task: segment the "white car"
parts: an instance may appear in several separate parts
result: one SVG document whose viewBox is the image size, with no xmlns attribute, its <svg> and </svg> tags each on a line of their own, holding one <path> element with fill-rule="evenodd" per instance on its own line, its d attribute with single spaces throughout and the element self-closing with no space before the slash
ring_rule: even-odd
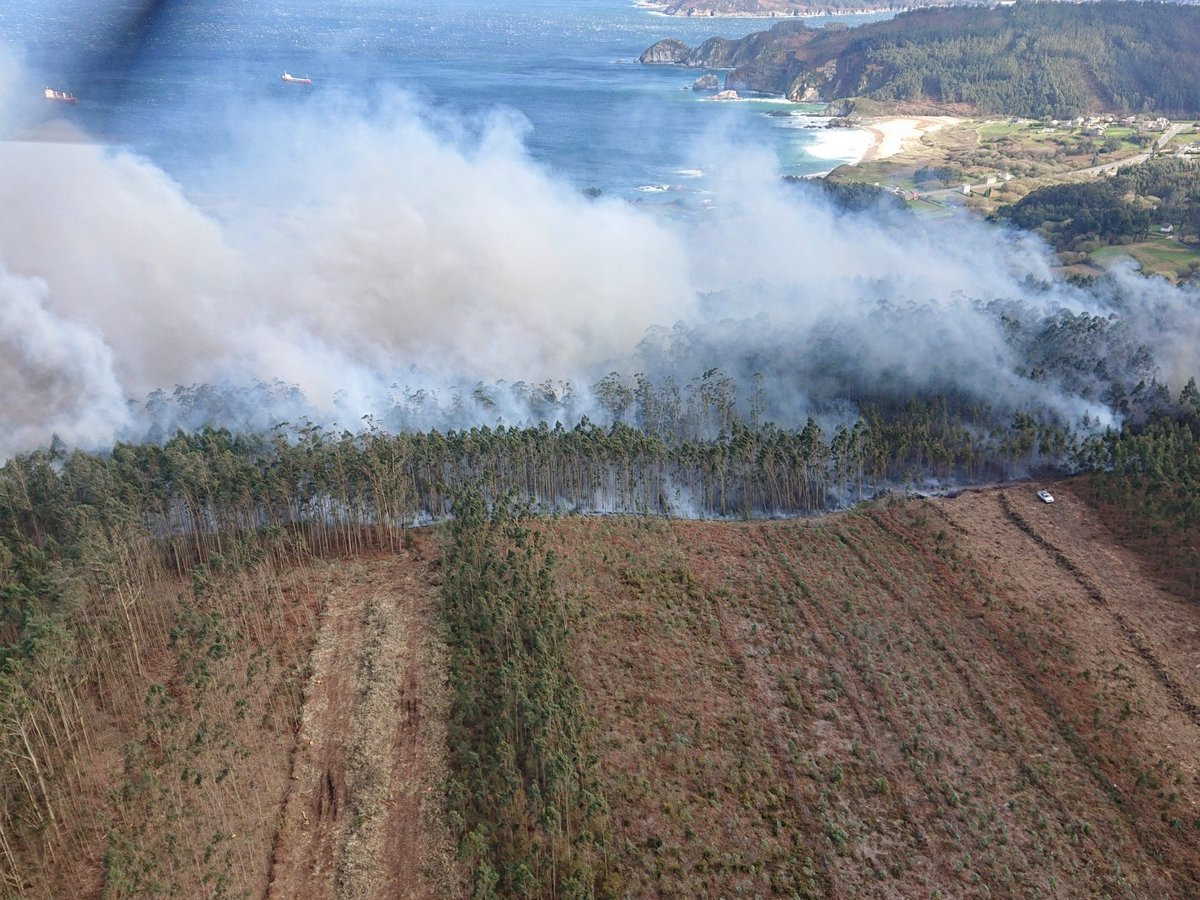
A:
<svg viewBox="0 0 1200 900">
<path fill-rule="evenodd" d="M 1054 502 L 1054 498 L 1049 491 L 1042 489 L 1037 492 L 1037 496 L 1045 503 L 1049 504 Z"/>
</svg>

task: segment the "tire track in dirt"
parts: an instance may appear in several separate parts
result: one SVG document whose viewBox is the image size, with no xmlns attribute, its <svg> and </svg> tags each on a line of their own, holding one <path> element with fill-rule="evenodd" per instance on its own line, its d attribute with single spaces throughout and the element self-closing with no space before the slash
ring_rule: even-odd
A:
<svg viewBox="0 0 1200 900">
<path fill-rule="evenodd" d="M 1087 772 L 1103 795 L 1118 809 L 1130 834 L 1153 858 L 1156 850 L 1144 847 L 1136 818 L 1125 798 L 1104 774 L 1100 762 L 1067 718 L 1060 705 L 1026 666 L 1020 664 L 1021 655 L 1016 647 L 1002 636 L 983 615 L 971 615 L 964 618 L 981 640 L 992 645 L 1000 658 L 1008 660 L 1018 681 L 1030 694 L 1064 744 L 1068 747 L 1082 770 Z M 973 705 L 1013 750 L 1019 769 L 1029 777 L 1030 782 L 1057 812 L 1060 822 L 1067 824 L 1075 818 L 1065 799 L 1050 789 L 1045 780 L 1037 776 L 1028 748 L 1016 736 L 1019 731 L 1006 725 L 1002 716 L 987 699 L 987 694 L 978 684 L 965 665 L 935 633 L 925 619 L 910 609 L 910 615 L 939 651 L 966 688 Z M 923 564 L 954 586 L 959 596 L 970 597 L 973 591 L 943 562 L 923 556 Z M 912 551 L 918 543 L 914 535 L 892 524 L 886 525 L 873 519 L 875 526 L 896 538 Z M 903 598 L 880 572 L 877 576 L 896 602 L 902 602 Z M 960 533 L 966 537 L 966 530 L 955 524 Z"/>
<path fill-rule="evenodd" d="M 432 594 L 411 567 L 389 573 L 388 581 L 368 602 L 367 638 L 360 656 L 361 699 L 355 715 L 356 743 L 351 753 L 354 819 L 339 865 L 340 897 L 418 898 L 449 895 L 449 838 L 442 822 L 442 795 L 435 784 L 444 780 L 445 722 L 448 700 L 435 673 L 444 669 L 441 642 L 430 627 L 436 614 Z"/>
<path fill-rule="evenodd" d="M 1024 517 L 1014 509 L 1007 495 L 999 493 L 998 501 L 1006 517 L 1054 560 L 1057 565 L 1071 576 L 1096 605 L 1104 609 L 1114 620 L 1123 636 L 1135 652 L 1145 663 L 1180 710 L 1190 717 L 1194 724 L 1200 725 L 1200 706 L 1188 698 L 1180 684 L 1172 677 L 1162 662 L 1141 636 L 1130 624 L 1124 615 L 1110 604 L 1101 590 L 1089 576 L 1085 573 L 1059 548 L 1046 538 Z"/>
<path fill-rule="evenodd" d="M 293 750 L 291 778 L 282 806 L 272 856 L 267 897 L 299 897 L 301 890 L 315 896 L 333 896 L 333 868 L 345 823 L 340 817 L 345 805 L 345 746 L 339 737 L 349 730 L 355 688 L 352 667 L 353 651 L 360 641 L 364 611 L 362 594 L 344 583 L 332 589 L 321 609 L 318 636 L 309 660 L 309 677 L 304 689 L 300 721 Z"/>
<path fill-rule="evenodd" d="M 847 536 L 843 543 L 896 605 L 903 608 L 933 649 L 946 662 L 965 690 L 966 698 L 984 723 L 999 736 L 1013 761 L 1015 771 L 1021 773 L 1046 801 L 1065 831 L 1075 818 L 1066 801 L 1038 775 L 1030 749 L 1018 737 L 1020 729 L 1010 728 L 968 667 L 903 593 L 897 589 L 887 568 L 877 564 L 860 544 L 861 537 L 852 540 Z M 1083 767 L 1088 770 L 1109 798 L 1123 805 L 1123 799 L 1099 772 L 1098 764 L 1066 720 L 1055 702 L 1024 669 L 1019 669 L 1019 680 L 1031 693 L 1053 727 Z M 873 515 L 864 519 L 884 537 L 912 552 L 917 544 L 913 536 L 893 521 L 884 522 Z M 984 643 L 990 643 L 1002 658 L 1016 659 L 1015 650 L 1002 640 L 975 615 L 964 616 L 969 627 Z M 922 557 L 917 561 L 956 587 L 959 596 L 968 597 L 973 593 L 950 569 L 938 560 Z M 1106 879 L 1106 889 L 1115 890 L 1117 886 Z"/>
<path fill-rule="evenodd" d="M 964 687 L 972 705 L 983 720 L 998 733 L 1007 745 L 1024 750 L 1023 745 L 1014 738 L 1013 730 L 1006 725 L 1001 715 L 989 701 L 986 693 L 979 686 L 976 679 L 956 653 L 935 631 L 894 584 L 889 574 L 876 565 L 857 541 L 846 540 L 846 544 L 864 570 L 869 572 L 896 605 L 905 608 L 908 616 L 923 634 L 931 647 L 946 661 Z M 871 523 L 886 537 L 903 540 L 910 539 L 908 535 L 891 529 L 880 522 L 870 519 Z M 1059 799 L 1050 795 L 1040 780 L 1036 784 L 1055 804 L 1061 807 Z M 963 597 L 971 594 L 959 583 L 959 592 Z M 997 649 L 1007 653 L 1011 649 L 1001 644 Z M 1028 765 L 1028 760 L 1023 758 L 1022 762 Z"/>
<path fill-rule="evenodd" d="M 398 723 L 395 685 L 403 683 L 406 668 L 401 637 L 406 624 L 394 598 L 384 589 L 374 588 L 367 601 L 366 621 L 359 654 L 357 677 L 358 699 L 352 725 L 354 739 L 348 757 L 348 780 L 353 789 L 350 799 L 351 817 L 337 864 L 338 897 L 365 898 L 375 893 L 386 878 L 386 863 L 382 857 L 389 807 L 393 800 L 393 754 L 390 747 Z"/>
<path fill-rule="evenodd" d="M 990 641 L 1002 657 L 1011 661 L 1015 672 L 1054 727 L 1063 743 L 1070 748 L 1081 768 L 1089 774 L 1097 786 L 1122 814 L 1133 834 L 1140 837 L 1137 820 L 1125 797 L 1104 773 L 1099 761 L 1070 722 L 1058 701 L 1038 679 L 1036 674 L 1024 665 L 1020 664 L 1021 656 L 1019 649 L 997 630 L 984 616 L 977 620 Z M 1002 510 L 1006 510 L 1007 498 L 997 492 L 994 496 Z M 967 594 L 966 589 L 960 584 L 960 590 Z"/>
<path fill-rule="evenodd" d="M 358 560 L 345 564 L 346 579 L 331 592 L 323 609 L 318 637 L 311 655 L 288 792 L 281 809 L 272 860 L 268 897 L 289 898 L 422 898 L 447 895 L 451 874 L 448 844 L 437 787 L 445 772 L 441 661 L 433 622 L 432 589 L 420 576 L 420 566 L 402 556 Z"/>
<path fill-rule="evenodd" d="M 968 499 L 935 504 L 966 528 L 970 551 L 1006 570 L 999 587 L 1010 597 L 1008 613 L 993 609 L 979 621 L 991 631 L 996 648 L 1015 663 L 1013 669 L 1052 721 L 1062 741 L 1108 801 L 1108 809 L 1125 821 L 1122 827 L 1149 866 L 1167 879 L 1156 891 L 1171 896 L 1196 896 L 1196 858 L 1179 829 L 1193 800 L 1195 739 L 1194 720 L 1171 698 L 1149 664 L 1144 669 L 1133 658 L 1142 659 L 1114 615 L 1116 602 L 1141 604 L 1151 590 L 1137 574 L 1136 563 L 1113 551 L 1106 534 L 1084 513 L 1067 518 L 1065 509 L 1046 510 L 1074 547 L 1087 547 L 1098 568 L 1091 576 L 1056 543 L 1045 537 L 1013 496 L 999 491 Z M 1124 660 L 1143 673 L 1139 679 L 1130 679 L 1113 701 L 1101 679 Z M 1149 793 L 1144 777 L 1163 766 L 1178 766 L 1172 792 Z M 1146 713 L 1116 712 L 1115 702 L 1141 691 L 1148 706 Z M 1032 625 L 1051 642 L 1029 645 L 1023 631 Z M 1115 599 L 1097 588 L 1113 578 Z M 1132 859 L 1118 850 L 1113 858 L 1118 863 Z M 1129 571 L 1104 568 L 1118 565 L 1135 568 Z M 1171 605 L 1172 597 L 1154 601 Z M 1029 529 L 1008 514 L 1011 510 Z M 1092 725 L 1083 717 L 1091 710 Z M 1156 892 L 1146 883 L 1146 895 Z"/>
</svg>

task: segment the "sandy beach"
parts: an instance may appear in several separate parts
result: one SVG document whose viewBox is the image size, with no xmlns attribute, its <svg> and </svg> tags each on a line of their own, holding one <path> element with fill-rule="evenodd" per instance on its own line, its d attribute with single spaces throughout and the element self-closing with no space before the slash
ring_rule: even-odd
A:
<svg viewBox="0 0 1200 900">
<path fill-rule="evenodd" d="M 923 136 L 946 126 L 956 124 L 964 120 L 955 117 L 947 116 L 927 117 L 923 116 L 915 117 L 888 117 L 871 120 L 863 124 L 863 128 L 872 134 L 873 141 L 859 161 L 864 162 L 888 158 L 897 154 L 903 150 L 907 142 L 918 140 Z"/>
</svg>

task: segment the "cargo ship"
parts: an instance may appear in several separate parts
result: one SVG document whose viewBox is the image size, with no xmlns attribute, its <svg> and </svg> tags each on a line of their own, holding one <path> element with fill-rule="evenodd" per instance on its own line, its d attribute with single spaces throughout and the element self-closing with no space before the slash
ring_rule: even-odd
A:
<svg viewBox="0 0 1200 900">
<path fill-rule="evenodd" d="M 75 105 L 78 102 L 76 96 L 68 92 L 58 91 L 46 86 L 44 90 L 44 96 L 48 101 L 64 103 Z"/>
<path fill-rule="evenodd" d="M 306 76 L 294 76 L 285 71 L 282 76 L 282 80 L 286 83 L 312 85 L 312 79 Z"/>
</svg>

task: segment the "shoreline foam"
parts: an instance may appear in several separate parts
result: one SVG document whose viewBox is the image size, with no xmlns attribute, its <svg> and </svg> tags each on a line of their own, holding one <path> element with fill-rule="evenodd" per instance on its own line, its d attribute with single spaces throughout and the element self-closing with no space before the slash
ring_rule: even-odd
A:
<svg viewBox="0 0 1200 900">
<path fill-rule="evenodd" d="M 840 165 L 856 165 L 863 161 L 874 145 L 875 137 L 869 129 L 856 128 L 836 128 L 812 129 L 817 139 L 804 147 L 805 153 L 811 157 L 822 160 L 835 161 Z"/>
</svg>

